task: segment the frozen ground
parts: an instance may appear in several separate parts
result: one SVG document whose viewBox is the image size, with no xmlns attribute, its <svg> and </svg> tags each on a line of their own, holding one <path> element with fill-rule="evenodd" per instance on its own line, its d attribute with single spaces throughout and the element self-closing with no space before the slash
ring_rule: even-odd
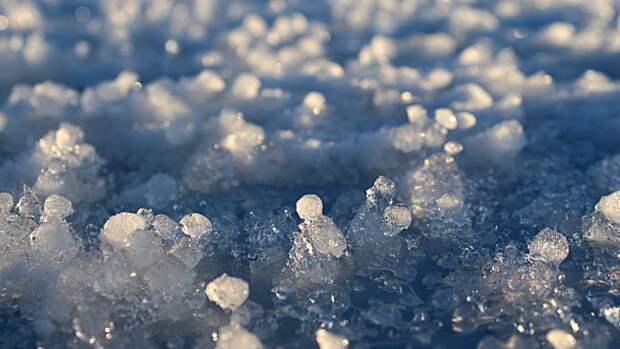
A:
<svg viewBox="0 0 620 349">
<path fill-rule="evenodd" d="M 620 1 L 616 0 L 254 0 L 0 0 L 0 348 L 64 348 L 369 349 L 374 348 L 587 349 L 620 347 Z"/>
</svg>

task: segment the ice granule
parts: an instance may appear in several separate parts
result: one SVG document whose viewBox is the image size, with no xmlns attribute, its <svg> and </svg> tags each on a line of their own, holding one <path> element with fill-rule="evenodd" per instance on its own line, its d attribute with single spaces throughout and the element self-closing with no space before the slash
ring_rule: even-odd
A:
<svg viewBox="0 0 620 349">
<path fill-rule="evenodd" d="M 397 205 L 391 205 L 384 210 L 383 217 L 386 227 L 387 225 L 388 230 L 383 233 L 388 236 L 393 236 L 408 228 L 410 226 L 412 219 L 411 211 L 408 207 Z"/>
<path fill-rule="evenodd" d="M 10 193 L 2 192 L 4 193 L 0 193 L 0 211 L 1 213 L 5 213 L 9 212 L 12 208 L 14 203 L 13 197 Z"/>
<path fill-rule="evenodd" d="M 297 201 L 296 205 L 296 209 L 299 217 L 305 220 L 309 220 L 321 217 L 323 213 L 323 205 L 321 199 L 317 195 L 311 194 L 307 194 L 302 197 Z"/>
<path fill-rule="evenodd" d="M 304 0 L 91 0 L 0 0 L 0 307 L 1 347 L 220 348 L 472 347 L 483 348 L 619 348 L 620 339 L 620 218 L 616 194 L 620 187 L 620 83 L 619 1 L 535 0 L 514 1 Z"/>
<path fill-rule="evenodd" d="M 233 325 L 222 326 L 218 331 L 216 349 L 236 349 L 240 348 L 249 349 L 262 349 L 263 346 L 259 339 L 254 335 L 241 327 Z"/>
<path fill-rule="evenodd" d="M 320 349 L 344 349 L 348 348 L 349 342 L 346 338 L 330 332 L 324 329 L 318 329 L 315 334 L 315 338 L 318 344 Z"/>
<path fill-rule="evenodd" d="M 204 236 L 209 234 L 212 232 L 213 228 L 211 221 L 203 215 L 198 213 L 193 213 L 185 216 L 181 219 L 180 223 L 182 227 L 182 231 L 193 239 L 197 240 Z"/>
<path fill-rule="evenodd" d="M 249 284 L 240 278 L 229 276 L 225 273 L 224 273 L 209 283 L 204 291 L 211 302 L 214 302 L 223 309 L 228 310 L 234 310 L 243 304 L 249 296 Z"/>
<path fill-rule="evenodd" d="M 43 220 L 61 219 L 61 220 L 74 213 L 74 209 L 71 202 L 67 199 L 61 196 L 53 194 L 45 199 L 43 210 Z"/>
<path fill-rule="evenodd" d="M 569 333 L 563 330 L 557 329 L 553 329 L 547 333 L 545 337 L 554 349 L 573 349 L 577 347 L 577 343 L 574 337 Z"/>
<path fill-rule="evenodd" d="M 615 223 L 620 224 L 620 192 L 615 192 L 608 195 L 601 197 L 595 208 L 597 210 L 601 212 L 606 218 Z"/>
<path fill-rule="evenodd" d="M 458 121 L 456 115 L 449 109 L 444 108 L 440 108 L 435 111 L 435 118 L 436 122 L 440 124 L 443 127 L 447 129 L 456 129 L 458 126 Z"/>
<path fill-rule="evenodd" d="M 542 257 L 545 261 L 558 265 L 565 260 L 569 253 L 569 242 L 563 234 L 551 229 L 547 228 L 537 233 L 532 241 L 528 244 L 529 252 L 532 256 Z"/>
<path fill-rule="evenodd" d="M 143 219 L 135 213 L 123 212 L 110 217 L 104 224 L 102 231 L 102 238 L 113 245 L 118 246 L 122 246 L 127 238 L 134 232 L 145 229 L 145 223 Z"/>
</svg>

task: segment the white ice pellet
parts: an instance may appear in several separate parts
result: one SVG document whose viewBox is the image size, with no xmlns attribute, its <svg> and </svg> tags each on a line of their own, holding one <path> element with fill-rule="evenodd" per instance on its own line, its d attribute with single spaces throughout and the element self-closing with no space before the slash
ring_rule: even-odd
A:
<svg viewBox="0 0 620 349">
<path fill-rule="evenodd" d="M 231 92 L 233 96 L 241 100 L 248 100 L 253 99 L 257 96 L 261 86 L 261 82 L 255 75 L 249 74 L 240 74 L 234 82 L 232 88 Z"/>
<path fill-rule="evenodd" d="M 469 112 L 463 111 L 464 112 L 459 112 L 455 115 L 457 116 L 459 129 L 469 129 L 476 125 L 477 121 L 475 115 Z"/>
<path fill-rule="evenodd" d="M 320 197 L 314 194 L 306 194 L 297 201 L 296 206 L 296 211 L 300 218 L 305 220 L 310 219 L 315 219 L 321 217 L 323 212 L 323 205 Z"/>
<path fill-rule="evenodd" d="M 345 337 L 337 335 L 328 331 L 324 329 L 320 329 L 315 332 L 315 338 L 320 349 L 344 349 L 348 348 L 349 340 Z"/>
<path fill-rule="evenodd" d="M 182 230 L 185 234 L 190 236 L 192 239 L 196 240 L 200 239 L 203 235 L 209 234 L 213 231 L 213 227 L 211 222 L 208 218 L 201 214 L 197 213 L 193 213 L 186 215 L 179 221 L 182 226 Z"/>
<path fill-rule="evenodd" d="M 602 197 L 596 205 L 595 209 L 600 212 L 609 220 L 617 224 L 620 224 L 620 190 L 610 194 Z"/>
<path fill-rule="evenodd" d="M 455 114 L 450 109 L 444 108 L 440 108 L 435 111 L 435 121 L 443 127 L 450 130 L 456 129 L 458 126 L 458 120 Z"/>
<path fill-rule="evenodd" d="M 44 203 L 44 209 L 43 213 L 44 217 L 44 220 L 57 219 L 63 219 L 73 214 L 74 210 L 71 201 L 64 197 L 56 194 L 51 194 L 53 195 L 48 196 Z"/>
<path fill-rule="evenodd" d="M 255 335 L 239 326 L 235 325 L 222 326 L 218 331 L 216 349 L 262 349 L 263 345 Z"/>
<path fill-rule="evenodd" d="M 529 244 L 528 246 L 530 254 L 542 258 L 548 262 L 555 264 L 559 264 L 566 259 L 569 253 L 569 243 L 565 236 L 554 230 L 547 228 L 539 232 Z"/>
<path fill-rule="evenodd" d="M 463 146 L 459 143 L 452 141 L 450 141 L 445 143 L 443 148 L 446 153 L 450 155 L 454 155 L 459 153 L 463 151 Z"/>
<path fill-rule="evenodd" d="M 5 213 L 10 211 L 13 206 L 14 202 L 13 196 L 9 193 L 5 192 L 1 192 L 3 193 L 0 193 L 0 213 Z"/>
<path fill-rule="evenodd" d="M 102 238 L 113 245 L 118 246 L 122 246 L 127 238 L 136 231 L 145 229 L 145 221 L 135 213 L 123 212 L 110 217 L 103 226 Z"/>
<path fill-rule="evenodd" d="M 304 102 L 303 102 L 305 106 L 311 109 L 316 109 L 320 110 L 325 109 L 326 104 L 326 100 L 324 96 L 319 92 L 314 91 L 309 93 L 304 97 Z"/>
<path fill-rule="evenodd" d="M 422 127 L 427 124 L 429 119 L 428 117 L 427 110 L 423 106 L 419 105 L 409 105 L 406 110 L 409 122 L 414 125 Z"/>
<path fill-rule="evenodd" d="M 249 284 L 242 279 L 235 277 L 229 276 L 225 273 L 210 282 L 206 287 L 205 292 L 209 300 L 215 303 L 223 309 L 228 310 L 234 310 L 243 304 L 249 296 Z"/>
<path fill-rule="evenodd" d="M 545 337 L 551 346 L 555 349 L 573 349 L 577 347 L 577 342 L 573 335 L 563 330 L 559 329 L 553 329 L 547 333 Z"/>
</svg>

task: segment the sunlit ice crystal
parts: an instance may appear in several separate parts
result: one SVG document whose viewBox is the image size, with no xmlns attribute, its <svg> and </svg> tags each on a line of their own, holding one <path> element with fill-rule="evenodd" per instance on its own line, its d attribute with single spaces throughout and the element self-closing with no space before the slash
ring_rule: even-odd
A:
<svg viewBox="0 0 620 349">
<path fill-rule="evenodd" d="M 43 214 L 42 218 L 44 221 L 56 219 L 61 220 L 74 213 L 74 209 L 71 202 L 67 199 L 59 195 L 52 194 L 45 200 L 43 208 Z"/>
<path fill-rule="evenodd" d="M 259 339 L 252 333 L 239 326 L 233 325 L 222 326 L 218 331 L 216 349 L 236 349 L 240 348 L 249 349 L 262 349 L 263 346 Z"/>
<path fill-rule="evenodd" d="M 315 332 L 315 338 L 318 344 L 320 349 L 344 349 L 348 348 L 349 342 L 346 338 L 330 332 L 324 329 L 320 329 Z"/>
<path fill-rule="evenodd" d="M 185 216 L 181 219 L 180 223 L 182 227 L 182 231 L 193 239 L 200 239 L 202 236 L 210 234 L 212 232 L 213 228 L 211 221 L 203 215 L 198 213 L 193 213 Z"/>
<path fill-rule="evenodd" d="M 553 329 L 547 333 L 545 337 L 554 349 L 573 349 L 577 347 L 577 343 L 575 338 L 569 333 L 563 330 L 559 329 Z"/>
<path fill-rule="evenodd" d="M 309 251 L 311 254 L 315 252 L 322 255 L 329 255 L 338 258 L 342 256 L 346 248 L 346 239 L 340 230 L 330 218 L 322 214 L 322 200 L 316 195 L 312 194 L 308 194 L 298 200 L 296 206 L 298 215 L 305 221 L 300 225 L 301 234 L 306 236 L 311 244 Z"/>
<path fill-rule="evenodd" d="M 296 210 L 300 218 L 307 220 L 319 218 L 323 215 L 323 205 L 321 199 L 317 195 L 311 194 L 307 194 L 298 200 L 296 204 Z"/>
<path fill-rule="evenodd" d="M 4 193 L 0 193 L 0 213 L 6 213 L 10 211 L 12 209 L 14 202 L 13 196 L 9 193 L 3 192 Z"/>
<path fill-rule="evenodd" d="M 393 236 L 410 227 L 412 219 L 411 211 L 408 207 L 400 205 L 392 205 L 387 207 L 384 211 L 383 218 L 385 225 L 388 229 L 383 233 L 388 236 Z"/>
<path fill-rule="evenodd" d="M 546 261 L 555 264 L 559 264 L 566 259 L 569 253 L 569 243 L 565 236 L 554 230 L 547 228 L 538 233 L 528 245 L 529 253 L 533 256 L 542 258 Z"/>
<path fill-rule="evenodd" d="M 233 310 L 237 308 L 245 302 L 249 295 L 249 287 L 248 283 L 241 279 L 236 277 L 229 276 L 226 274 L 222 274 L 207 285 L 205 292 L 208 298 L 223 309 L 228 310 Z"/>
<path fill-rule="evenodd" d="M 127 238 L 134 232 L 145 229 L 145 221 L 135 213 L 123 212 L 110 217 L 104 224 L 102 232 L 102 239 L 115 246 L 122 246 Z"/>
<path fill-rule="evenodd" d="M 606 218 L 615 223 L 620 224 L 620 191 L 618 191 L 602 197 L 599 201 L 595 208 L 597 210 L 601 212 Z"/>
</svg>

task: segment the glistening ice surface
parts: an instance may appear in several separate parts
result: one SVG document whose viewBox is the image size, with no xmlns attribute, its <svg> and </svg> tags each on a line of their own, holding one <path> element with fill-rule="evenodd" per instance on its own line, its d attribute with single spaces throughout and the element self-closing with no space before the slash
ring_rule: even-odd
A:
<svg viewBox="0 0 620 349">
<path fill-rule="evenodd" d="M 492 349 L 612 349 L 620 347 L 620 0 L 0 0 L 0 348 L 324 349 L 465 348 Z"/>
</svg>

